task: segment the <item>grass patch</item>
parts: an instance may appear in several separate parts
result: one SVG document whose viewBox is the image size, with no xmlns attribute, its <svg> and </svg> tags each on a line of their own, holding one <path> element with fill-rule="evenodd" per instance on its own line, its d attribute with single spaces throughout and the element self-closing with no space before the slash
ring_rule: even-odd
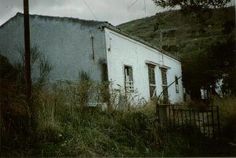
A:
<svg viewBox="0 0 236 158">
<path fill-rule="evenodd" d="M 35 95 L 34 103 L 37 113 L 36 122 L 37 124 L 35 130 L 29 134 L 16 135 L 13 139 L 8 139 L 12 136 L 5 133 L 1 133 L 1 145 L 1 156 L 12 156 L 16 157 L 21 156 L 59 157 L 72 156 L 95 157 L 105 156 L 108 157 L 114 156 L 121 157 L 125 156 L 134 157 L 185 156 L 235 156 L 234 149 L 225 142 L 213 140 L 202 136 L 200 132 L 196 128 L 187 126 L 183 129 L 171 129 L 161 130 L 156 127 L 155 104 L 150 102 L 142 107 L 136 108 L 130 108 L 129 110 L 117 111 L 103 111 L 98 107 L 86 107 L 76 103 L 76 96 L 72 94 L 73 88 L 64 88 L 60 87 L 53 90 L 46 90 L 38 91 Z M 228 114 L 229 110 L 225 116 L 229 116 Z"/>
<path fill-rule="evenodd" d="M 214 104 L 219 106 L 220 110 L 220 118 L 222 133 L 223 136 L 230 141 L 235 143 L 236 144 L 236 108 L 236 97 L 227 97 L 223 98 L 214 98 L 213 102 Z"/>
</svg>

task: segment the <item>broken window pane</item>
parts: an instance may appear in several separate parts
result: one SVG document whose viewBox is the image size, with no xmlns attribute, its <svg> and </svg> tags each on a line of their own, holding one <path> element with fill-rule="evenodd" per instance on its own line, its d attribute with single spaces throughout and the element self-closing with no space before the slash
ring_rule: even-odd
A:
<svg viewBox="0 0 236 158">
<path fill-rule="evenodd" d="M 125 82 L 125 91 L 129 93 L 130 92 L 134 92 L 133 76 L 133 71 L 131 66 L 125 66 L 124 68 Z"/>
<path fill-rule="evenodd" d="M 152 97 L 156 96 L 156 88 L 155 73 L 155 65 L 148 64 L 148 70 L 149 84 L 150 97 Z"/>
</svg>

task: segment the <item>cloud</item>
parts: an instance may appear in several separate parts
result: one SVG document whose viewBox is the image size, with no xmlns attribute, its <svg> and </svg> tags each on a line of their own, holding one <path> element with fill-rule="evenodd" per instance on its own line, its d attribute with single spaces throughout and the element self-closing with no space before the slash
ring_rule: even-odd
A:
<svg viewBox="0 0 236 158">
<path fill-rule="evenodd" d="M 135 19 L 153 15 L 158 11 L 152 0 L 30 0 L 30 14 L 36 14 L 54 16 L 62 16 L 79 18 L 84 19 L 90 19 L 103 21 L 107 21 L 115 25 L 119 24 Z M 1 0 L 0 11 L 0 25 L 13 16 L 18 12 L 23 12 L 23 0 Z"/>
</svg>

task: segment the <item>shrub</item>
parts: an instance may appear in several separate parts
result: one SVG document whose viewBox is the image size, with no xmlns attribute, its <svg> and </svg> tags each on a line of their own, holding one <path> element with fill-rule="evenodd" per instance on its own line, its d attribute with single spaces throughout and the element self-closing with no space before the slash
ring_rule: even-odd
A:
<svg viewBox="0 0 236 158">
<path fill-rule="evenodd" d="M 232 141 L 236 142 L 236 128 L 235 124 L 236 120 L 236 97 L 227 97 L 223 98 L 214 98 L 214 104 L 219 106 L 220 112 L 220 120 L 222 131 L 222 136 L 229 139 L 231 141 Z"/>
</svg>

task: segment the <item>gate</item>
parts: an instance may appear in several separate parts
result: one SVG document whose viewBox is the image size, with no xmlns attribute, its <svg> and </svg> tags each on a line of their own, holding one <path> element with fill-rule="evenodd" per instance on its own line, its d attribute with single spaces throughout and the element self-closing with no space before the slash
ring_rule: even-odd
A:
<svg viewBox="0 0 236 158">
<path fill-rule="evenodd" d="M 175 105 L 159 105 L 158 103 L 156 110 L 159 122 L 162 127 L 167 126 L 177 128 L 181 128 L 187 125 L 190 125 L 198 128 L 202 134 L 206 136 L 211 138 L 215 138 L 220 136 L 220 130 L 219 111 L 219 107 L 217 106 L 208 106 L 201 109 L 197 108 L 192 108 Z"/>
</svg>

